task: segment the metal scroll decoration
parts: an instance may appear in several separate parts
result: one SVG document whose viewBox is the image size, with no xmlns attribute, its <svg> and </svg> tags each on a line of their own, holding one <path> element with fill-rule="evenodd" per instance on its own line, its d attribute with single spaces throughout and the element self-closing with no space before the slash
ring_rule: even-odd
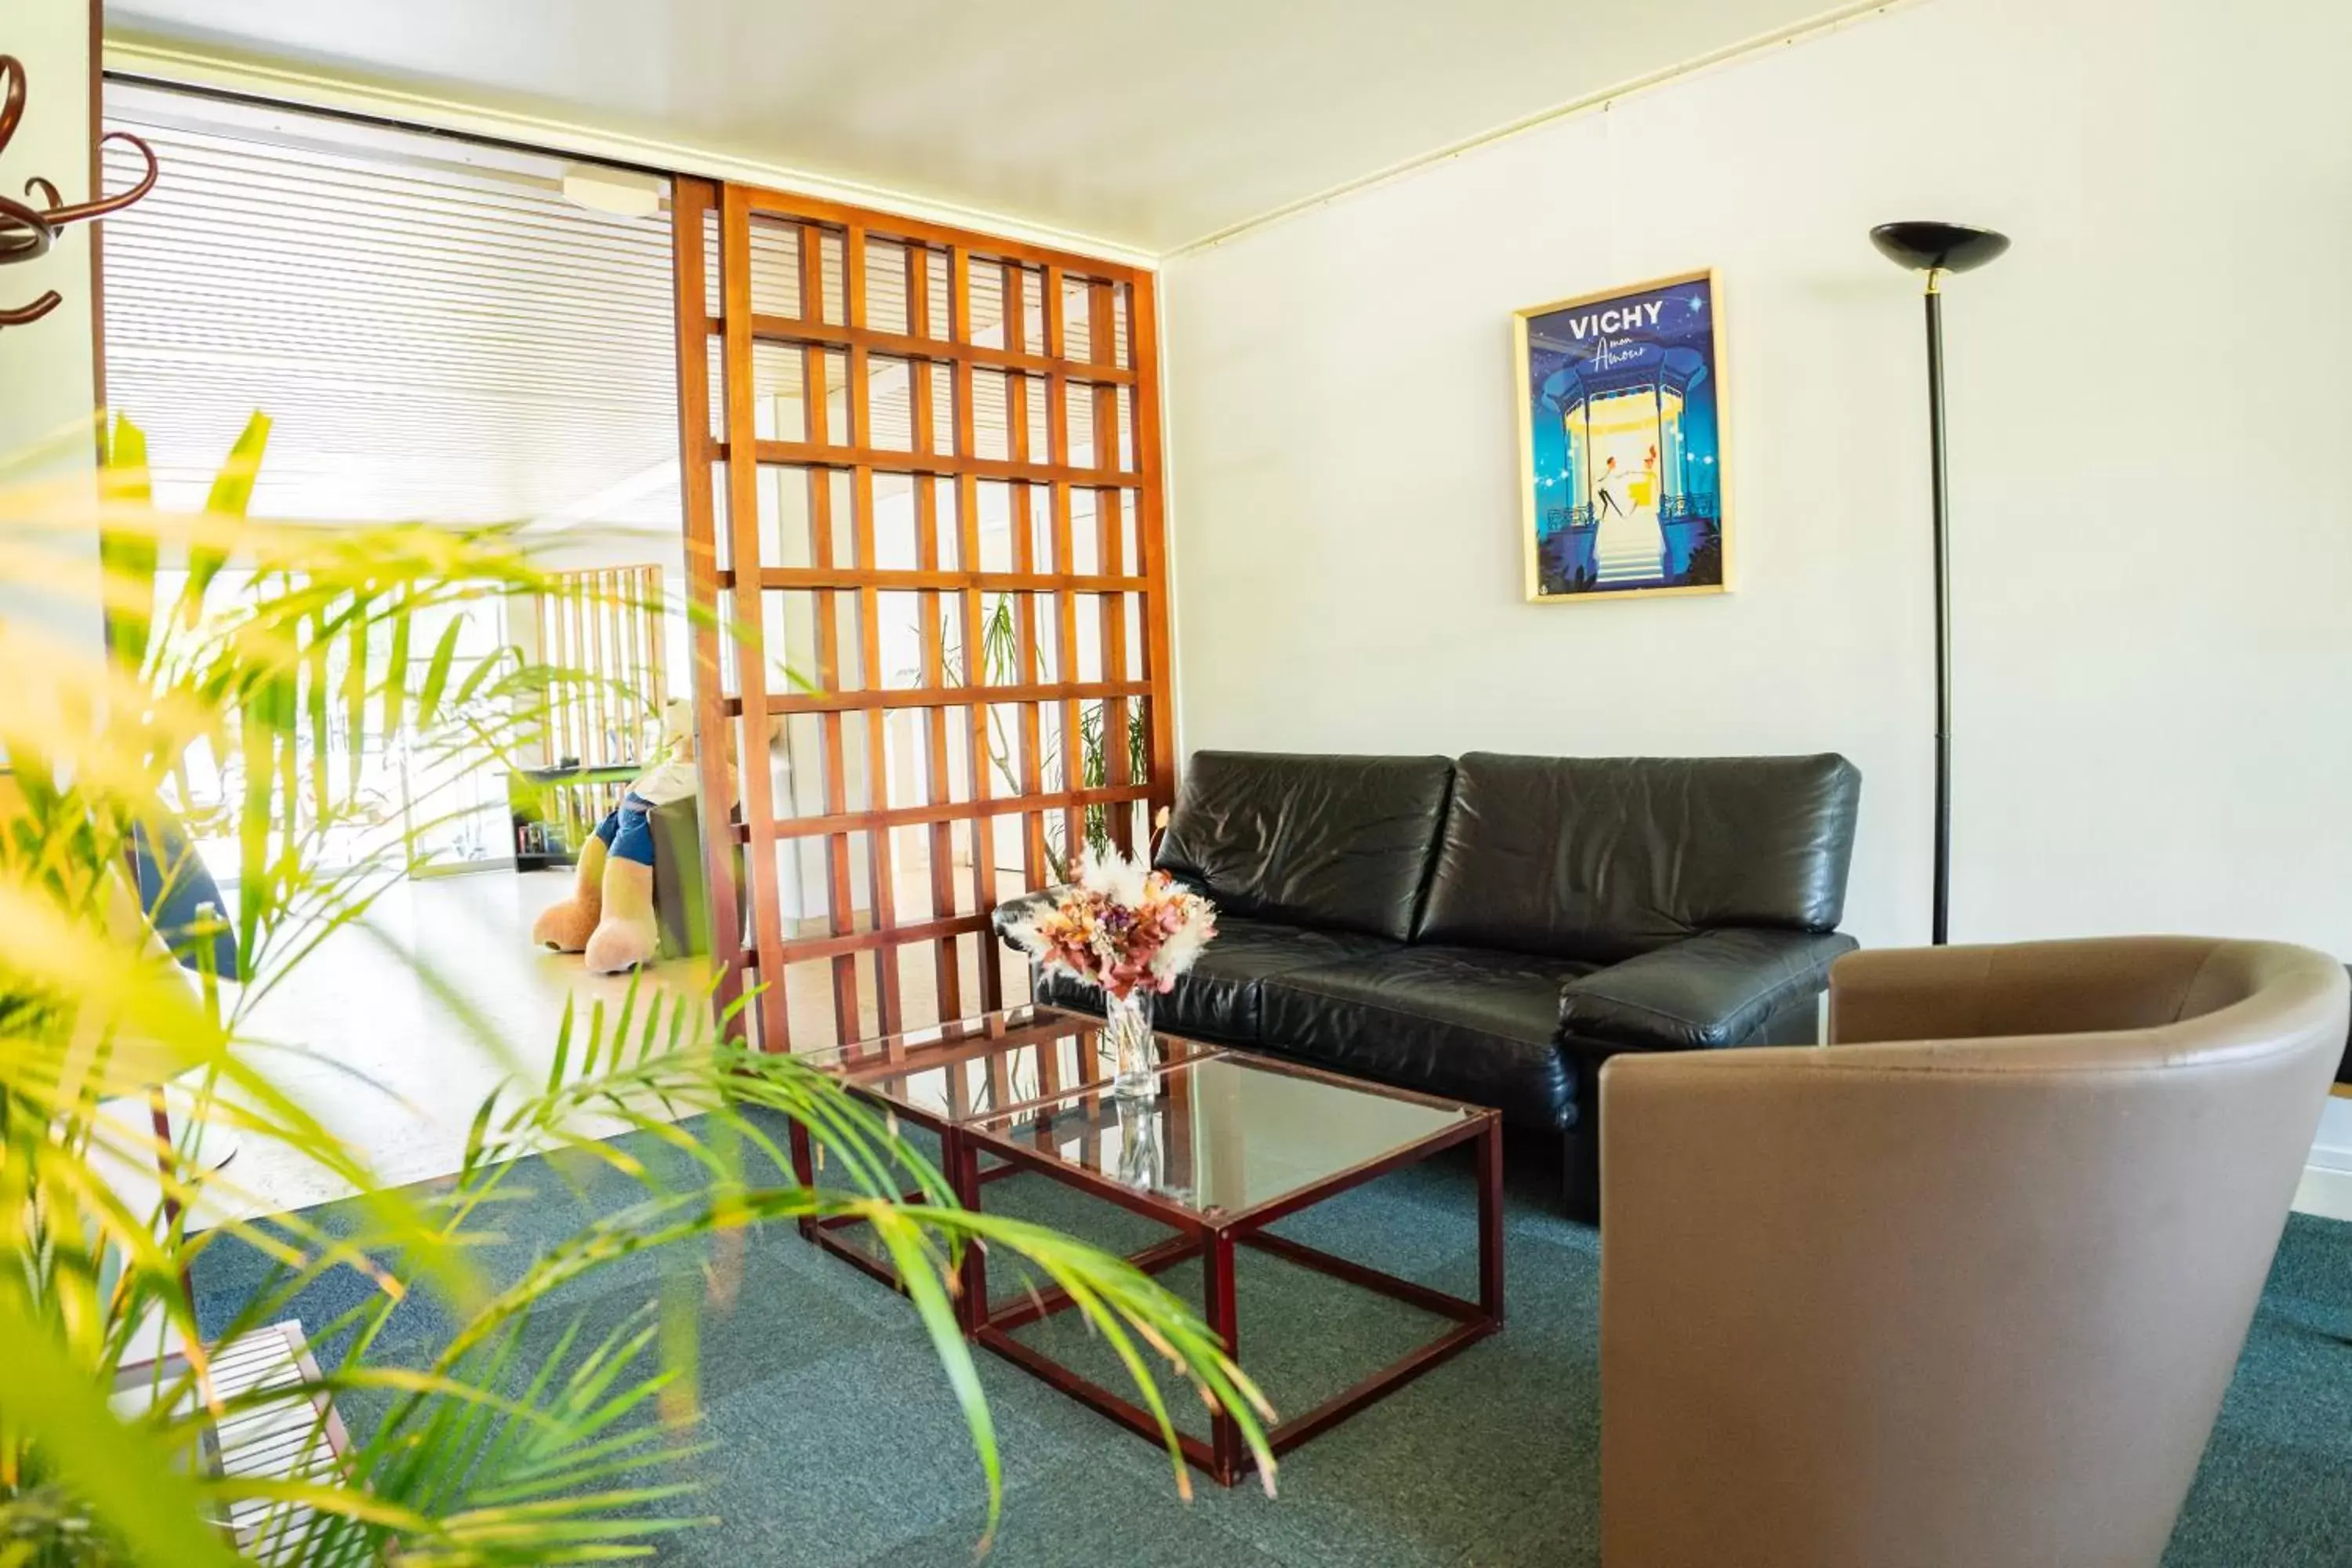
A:
<svg viewBox="0 0 2352 1568">
<path fill-rule="evenodd" d="M 32 176 L 24 186 L 26 197 L 40 201 L 40 207 L 0 194 L 0 265 L 35 259 L 45 254 L 67 226 L 118 212 L 145 196 L 156 184 L 159 169 L 153 150 L 138 136 L 118 131 L 106 133 L 100 142 L 122 141 L 141 153 L 146 166 L 142 177 L 127 191 L 79 204 L 65 204 L 57 187 L 45 178 Z M 14 56 L 0 54 L 0 153 L 4 153 L 22 118 L 26 94 L 26 74 L 23 64 Z M 0 306 L 0 328 L 25 325 L 38 321 L 62 303 L 62 295 L 51 289 L 26 305 L 12 309 Z"/>
</svg>

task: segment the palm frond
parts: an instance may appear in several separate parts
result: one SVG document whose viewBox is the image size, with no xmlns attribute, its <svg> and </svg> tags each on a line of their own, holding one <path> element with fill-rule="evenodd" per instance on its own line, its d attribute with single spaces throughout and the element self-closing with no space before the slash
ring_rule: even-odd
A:
<svg viewBox="0 0 2352 1568">
<path fill-rule="evenodd" d="M 473 1116 L 457 1173 L 433 1190 L 393 1190 L 287 1086 L 313 1047 L 266 1038 L 256 1019 L 330 941 L 382 936 L 373 909 L 416 860 L 415 830 L 331 872 L 329 846 L 372 817 L 356 762 L 363 740 L 393 741 L 435 764 L 521 757 L 543 732 L 553 704 L 597 679 L 500 649 L 461 671 L 456 614 L 551 585 L 509 528 L 319 528 L 247 518 L 269 427 L 258 415 L 239 437 L 201 511 L 155 509 L 137 425 L 110 419 L 99 494 L 33 480 L 0 488 L 0 582 L 104 612 L 107 648 L 80 647 L 55 626 L 0 623 L 0 664 L 42 677 L 0 683 L 0 1339 L 11 1351 L 0 1432 L 0 1566 L 235 1562 L 217 1521 L 253 1509 L 301 1563 L 512 1564 L 617 1561 L 700 1521 L 691 1500 L 702 1289 L 727 1294 L 729 1260 L 761 1229 L 843 1217 L 864 1221 L 893 1261 L 972 1436 L 993 1531 L 1003 1489 L 992 1422 L 953 1307 L 962 1248 L 981 1245 L 1056 1285 L 1121 1361 L 1177 1456 L 1161 1378 L 1234 1414 L 1270 1479 L 1261 1396 L 1190 1309 L 1133 1267 L 1044 1228 L 958 1208 L 946 1181 L 880 1114 L 805 1064 L 744 1048 L 737 1013 L 714 1016 L 710 996 L 632 985 L 614 1006 L 567 1014 L 545 1073 L 455 988 L 386 940 L 387 959 L 418 969 L 468 1040 L 509 1075 Z M 207 1436 L 261 1396 L 221 1396 L 205 1348 L 306 1310 L 324 1369 L 267 1396 L 314 1395 L 367 1411 L 338 1474 L 276 1482 L 209 1471 Z M 163 937 L 144 921 L 123 863 L 193 812 L 190 758 L 220 763 L 234 804 L 197 825 L 235 831 L 236 973 L 212 968 L 213 923 Z M 245 1219 L 253 1197 L 193 1154 L 205 1127 L 276 1145 L 358 1192 L 335 1215 Z M 617 1263 L 656 1250 L 710 1251 L 708 1271 L 675 1274 L 647 1314 L 592 1335 L 572 1304 L 575 1289 Z M 499 1226 L 542 1183 L 570 1184 L 585 1217 L 518 1264 Z M 253 1252 L 259 1275 L 220 1322 L 201 1325 L 183 1281 L 217 1248 Z M 171 1079 L 180 1130 L 164 1138 L 134 1108 Z M 126 1415 L 109 1403 L 117 1381 L 139 1366 L 144 1409 Z M 403 1329 L 424 1301 L 447 1328 L 423 1347 Z M 1003 658 L 1010 605 L 999 605 L 976 656 Z M 186 564 L 168 605 L 157 594 L 162 562 Z M 145 1169 L 152 1197 L 127 1198 L 120 1173 Z M 353 764 L 331 767 L 324 737 L 338 730 Z M 96 573 L 75 552 L 94 530 L 103 542 Z"/>
</svg>

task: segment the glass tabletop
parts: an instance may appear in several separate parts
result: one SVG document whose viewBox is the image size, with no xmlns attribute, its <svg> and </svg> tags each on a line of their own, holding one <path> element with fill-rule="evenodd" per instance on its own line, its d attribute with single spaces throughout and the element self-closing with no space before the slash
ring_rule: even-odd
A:
<svg viewBox="0 0 2352 1568">
<path fill-rule="evenodd" d="M 1046 1007 L 1025 1005 L 976 1017 L 800 1054 L 798 1059 L 835 1075 L 917 1119 L 958 1125 L 1003 1114 L 1017 1107 L 1077 1090 L 1111 1076 L 1112 1065 L 1100 1046 L 1100 1019 Z M 1213 1053 L 1214 1047 L 1162 1034 L 1154 1038 L 1161 1061 L 1174 1063 Z"/>
<path fill-rule="evenodd" d="M 997 1141 L 1060 1163 L 1083 1179 L 1115 1185 L 1202 1217 L 1242 1215 L 1425 1144 L 1444 1142 L 1490 1113 L 1476 1108 L 1406 1095 L 1247 1055 L 1226 1052 L 1182 1060 L 1160 1074 L 1159 1096 L 1149 1100 L 1120 1100 L 1102 1083 L 1048 1097 L 1026 1109 L 967 1122 L 985 1142 Z"/>
</svg>

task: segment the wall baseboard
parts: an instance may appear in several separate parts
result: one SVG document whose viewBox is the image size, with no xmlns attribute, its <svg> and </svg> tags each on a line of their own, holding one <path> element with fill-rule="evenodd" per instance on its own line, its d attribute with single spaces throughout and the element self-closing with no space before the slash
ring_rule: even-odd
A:
<svg viewBox="0 0 2352 1568">
<path fill-rule="evenodd" d="M 2329 1172 L 2352 1176 L 2352 1146 L 2322 1141 L 2313 1145 L 2306 1163 L 2308 1169 Z"/>
<path fill-rule="evenodd" d="M 2299 1212 L 2341 1220 L 2352 1220 L 2352 1169 L 2338 1168 L 2315 1163 L 2307 1166 L 2295 1195 L 2294 1206 Z M 2352 1151 L 2339 1152 L 2352 1157 Z"/>
</svg>

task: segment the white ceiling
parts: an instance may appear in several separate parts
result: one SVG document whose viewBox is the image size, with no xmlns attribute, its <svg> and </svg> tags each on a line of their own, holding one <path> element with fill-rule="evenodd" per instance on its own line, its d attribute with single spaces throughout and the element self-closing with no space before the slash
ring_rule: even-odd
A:
<svg viewBox="0 0 2352 1568">
<path fill-rule="evenodd" d="M 1843 9 L 1835 0 L 107 0 L 109 36 L 208 50 L 702 150 L 989 213 L 1145 252 L 1164 253 L 1433 152 Z"/>
</svg>

